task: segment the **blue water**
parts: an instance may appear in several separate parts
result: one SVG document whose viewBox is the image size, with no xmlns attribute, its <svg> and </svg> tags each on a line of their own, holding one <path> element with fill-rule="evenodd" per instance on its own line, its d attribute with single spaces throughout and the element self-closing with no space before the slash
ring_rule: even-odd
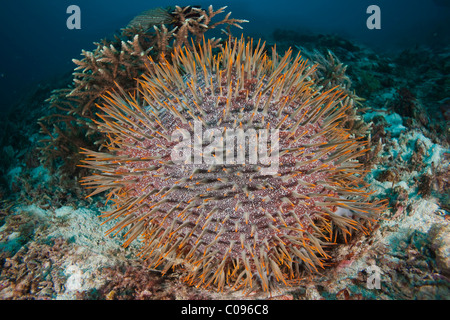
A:
<svg viewBox="0 0 450 320">
<path fill-rule="evenodd" d="M 0 110 L 5 109 L 32 86 L 72 70 L 74 66 L 71 59 L 80 57 L 81 49 L 93 50 L 93 42 L 116 33 L 141 11 L 160 6 L 179 5 L 200 5 L 205 8 L 212 3 L 215 9 L 227 5 L 227 12 L 232 10 L 232 17 L 251 20 L 243 25 L 245 34 L 257 37 L 262 35 L 270 36 L 276 28 L 291 29 L 305 33 L 334 33 L 370 46 L 380 51 L 399 50 L 418 45 L 444 46 L 450 44 L 450 0 L 442 0 L 314 0 L 240 1 L 234 0 L 222 1 L 192 1 L 98 0 L 43 0 L 37 1 L 23 0 L 21 1 L 2 1 L 0 16 L 0 37 L 1 41 L 0 60 Z M 81 30 L 68 30 L 65 22 L 69 16 L 66 12 L 67 6 L 75 4 L 81 8 Z M 369 30 L 366 26 L 366 21 L 369 16 L 366 12 L 367 6 L 374 4 L 381 8 L 381 30 Z M 234 34 L 238 35 L 240 31 L 234 28 Z"/>
</svg>

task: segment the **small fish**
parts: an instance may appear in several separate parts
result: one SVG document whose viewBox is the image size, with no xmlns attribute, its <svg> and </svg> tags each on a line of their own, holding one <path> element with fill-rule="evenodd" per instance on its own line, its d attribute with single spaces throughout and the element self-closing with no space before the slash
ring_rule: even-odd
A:
<svg viewBox="0 0 450 320">
<path fill-rule="evenodd" d="M 173 22 L 173 17 L 170 13 L 168 9 L 160 8 L 156 8 L 149 10 L 143 12 L 137 16 L 131 21 L 129 23 L 127 27 L 138 27 L 140 26 L 146 29 L 150 28 L 153 25 L 165 24 Z"/>
</svg>

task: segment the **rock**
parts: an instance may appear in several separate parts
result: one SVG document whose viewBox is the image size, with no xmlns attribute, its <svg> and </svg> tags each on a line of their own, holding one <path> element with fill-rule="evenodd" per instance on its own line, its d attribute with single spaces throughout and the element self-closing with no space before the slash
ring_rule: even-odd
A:
<svg viewBox="0 0 450 320">
<path fill-rule="evenodd" d="M 437 266 L 442 274 L 446 276 L 450 276 L 450 225 L 446 224 L 435 224 L 430 230 L 431 247 L 434 252 L 436 256 L 436 260 Z"/>
</svg>

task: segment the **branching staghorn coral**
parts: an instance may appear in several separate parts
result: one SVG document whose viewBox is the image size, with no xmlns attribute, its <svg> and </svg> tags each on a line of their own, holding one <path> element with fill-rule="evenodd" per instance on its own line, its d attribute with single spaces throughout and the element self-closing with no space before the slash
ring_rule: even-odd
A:
<svg viewBox="0 0 450 320">
<path fill-rule="evenodd" d="M 48 137 L 42 140 L 41 159 L 47 167 L 54 168 L 57 162 L 62 160 L 66 170 L 77 168 L 75 164 L 79 161 L 79 151 L 81 147 L 100 147 L 104 141 L 104 137 L 98 135 L 94 129 L 93 121 L 99 111 L 95 105 L 103 94 L 117 86 L 128 92 L 136 89 L 136 80 L 149 66 L 149 56 L 156 62 L 161 57 L 165 57 L 170 60 L 170 54 L 175 46 L 189 46 L 201 40 L 205 35 L 206 31 L 213 29 L 220 25 L 235 26 L 241 28 L 240 24 L 248 21 L 230 18 L 228 13 L 222 21 L 212 22 L 213 17 L 224 12 L 226 6 L 214 11 L 212 5 L 206 10 L 194 7 L 177 7 L 168 9 L 158 8 L 146 11 L 136 17 L 112 40 L 103 40 L 95 44 L 96 48 L 92 51 L 82 50 L 83 59 L 72 60 L 77 66 L 73 74 L 73 84 L 68 88 L 54 91 L 51 97 L 47 100 L 57 112 L 39 120 L 41 132 Z M 213 47 L 220 46 L 220 39 L 213 39 Z"/>
</svg>

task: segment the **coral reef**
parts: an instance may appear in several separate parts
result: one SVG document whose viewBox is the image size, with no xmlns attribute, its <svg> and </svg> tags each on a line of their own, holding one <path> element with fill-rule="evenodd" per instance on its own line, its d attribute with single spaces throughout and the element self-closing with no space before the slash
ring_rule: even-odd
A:
<svg viewBox="0 0 450 320">
<path fill-rule="evenodd" d="M 347 95 L 354 93 L 365 99 L 363 105 L 355 101 L 351 110 L 359 109 L 355 115 L 347 113 L 345 128 L 368 138 L 367 153 L 358 159 L 367 173 L 364 179 L 377 193 L 379 197 L 389 199 L 389 206 L 369 235 L 355 230 L 345 245 L 327 247 L 327 269 L 314 277 L 306 276 L 290 287 L 270 292 L 253 292 L 245 296 L 238 291 L 220 293 L 190 286 L 180 281 L 186 270 L 178 268 L 169 270 L 162 276 L 162 266 L 153 269 L 144 261 L 135 258 L 135 254 L 144 248 L 137 240 L 125 248 L 120 246 L 125 230 L 119 233 L 120 237 L 105 237 L 104 233 L 115 226 L 114 220 L 100 226 L 100 213 L 114 208 L 104 206 L 105 198 L 101 194 L 85 199 L 85 193 L 76 182 L 89 169 L 75 166 L 83 156 L 78 153 L 79 148 L 97 149 L 106 138 L 96 132 L 95 113 L 102 113 L 95 103 L 101 102 L 99 97 L 89 107 L 89 92 L 82 98 L 83 89 L 73 97 L 68 97 L 69 93 L 83 84 L 75 84 L 72 73 L 44 82 L 23 93 L 23 98 L 6 114 L 2 109 L 0 142 L 0 299 L 274 299 L 283 300 L 324 299 L 330 300 L 373 299 L 450 299 L 450 289 L 448 252 L 450 211 L 448 190 L 449 172 L 449 56 L 450 48 L 417 46 L 400 52 L 382 53 L 335 35 L 324 35 L 277 29 L 272 38 L 266 39 L 268 49 L 276 43 L 278 53 L 292 47 L 294 57 L 298 46 L 304 54 L 312 52 L 318 70 L 336 71 L 336 85 L 346 77 L 350 79 Z M 133 23 L 114 39 L 98 42 L 91 54 L 98 54 L 106 46 L 111 64 L 95 61 L 95 65 L 105 67 L 107 74 L 112 75 L 123 46 L 131 50 L 135 36 L 144 51 L 154 46 L 149 52 L 154 62 L 160 63 L 166 59 L 170 63 L 179 24 L 173 24 L 175 8 L 152 10 L 141 15 L 142 25 Z M 199 8 L 191 7 L 179 9 L 201 25 Z M 379 287 L 369 287 L 369 279 L 375 267 L 379 270 Z M 157 57 L 164 40 L 170 38 L 169 47 L 162 60 Z M 193 50 L 192 42 L 204 40 L 191 34 L 192 38 L 183 45 Z M 53 93 L 53 109 L 46 100 L 56 88 L 67 88 Z M 124 53 L 140 67 L 142 61 L 139 57 Z M 78 78 L 89 82 L 93 68 Z M 135 90 L 137 82 L 129 81 L 129 92 Z M 39 118 L 45 129 L 40 134 L 37 122 Z M 87 52 L 78 62 L 88 64 Z M 101 81 L 92 93 L 103 90 Z M 51 140 L 39 144 L 40 138 Z M 82 75 L 84 66 L 76 71 Z M 44 149 L 39 160 L 39 148 Z"/>
<path fill-rule="evenodd" d="M 64 291 L 65 277 L 60 274 L 58 268 L 71 248 L 64 239 L 55 239 L 52 243 L 46 244 L 41 244 L 34 242 L 27 246 L 22 247 L 12 258 L 2 257 L 2 261 L 0 277 L 0 299 L 50 299 Z"/>
</svg>

